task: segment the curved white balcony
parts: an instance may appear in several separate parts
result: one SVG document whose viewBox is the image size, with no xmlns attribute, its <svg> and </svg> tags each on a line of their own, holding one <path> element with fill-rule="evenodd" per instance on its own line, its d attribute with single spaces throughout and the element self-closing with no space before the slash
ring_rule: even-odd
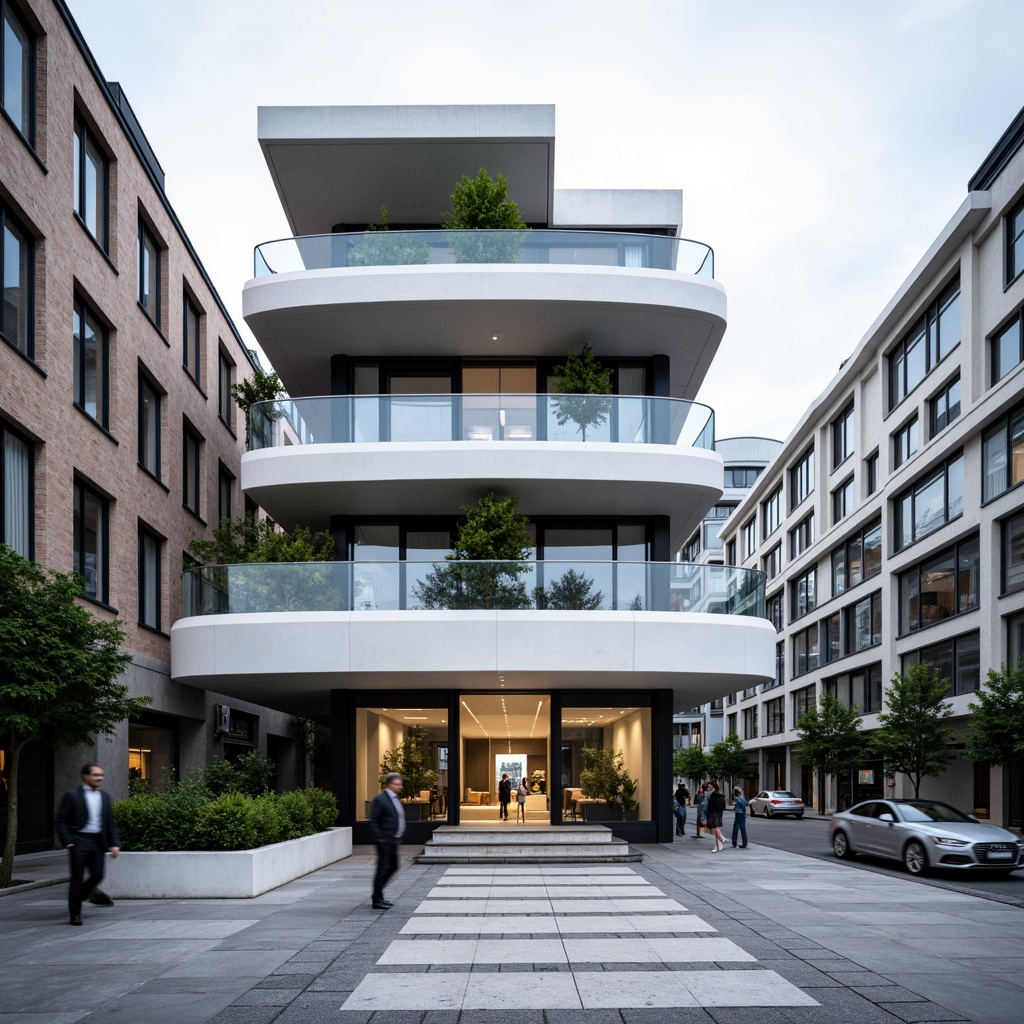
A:
<svg viewBox="0 0 1024 1024">
<path fill-rule="evenodd" d="M 260 267 L 289 268 L 248 281 L 243 292 L 243 315 L 272 362 L 295 393 L 315 394 L 329 391 L 329 358 L 341 351 L 352 357 L 483 356 L 498 358 L 561 357 L 578 338 L 589 342 L 598 356 L 668 355 L 672 395 L 694 398 L 727 326 L 725 290 L 707 274 L 711 251 L 704 245 L 671 238 L 621 233 L 542 230 L 530 232 L 374 232 L 285 240 L 258 247 Z M 522 237 L 544 249 L 521 247 L 516 259 L 545 257 L 543 262 L 500 261 L 487 251 L 487 238 L 496 235 Z M 353 262 L 353 251 L 367 245 L 390 245 L 399 255 L 373 254 Z M 437 234 L 444 248 L 426 246 L 427 257 L 415 256 L 417 240 Z M 462 261 L 450 238 L 461 235 L 472 249 Z"/>
<path fill-rule="evenodd" d="M 176 680 L 301 714 L 325 714 L 334 688 L 495 688 L 499 674 L 506 688 L 672 688 L 678 710 L 770 679 L 774 670 L 776 632 L 764 617 L 764 576 L 751 570 L 670 563 L 323 563 L 206 567 L 186 574 L 186 616 L 172 626 L 172 660 Z M 391 598 L 381 574 L 392 574 Z M 371 607 L 380 596 L 385 607 Z"/>
<path fill-rule="evenodd" d="M 242 462 L 242 488 L 281 524 L 323 526 L 331 514 L 397 515 L 414 508 L 424 515 L 453 516 L 490 489 L 519 494 L 523 511 L 535 515 L 556 510 L 563 515 L 659 515 L 668 516 L 672 543 L 678 546 L 722 492 L 722 463 L 714 447 L 714 415 L 708 407 L 673 399 L 634 396 L 447 394 L 443 395 L 343 396 L 279 401 L 254 405 L 249 423 L 252 449 Z"/>
</svg>

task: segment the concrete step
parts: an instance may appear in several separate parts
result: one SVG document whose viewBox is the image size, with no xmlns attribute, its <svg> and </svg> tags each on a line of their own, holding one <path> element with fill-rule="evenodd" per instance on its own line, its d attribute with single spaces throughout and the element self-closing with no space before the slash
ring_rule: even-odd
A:
<svg viewBox="0 0 1024 1024">
<path fill-rule="evenodd" d="M 514 827 L 464 829 L 446 826 L 437 829 L 421 854 L 414 858 L 419 863 L 477 864 L 498 863 L 626 863 L 642 861 L 642 855 L 631 851 L 628 842 L 614 837 L 610 829 L 597 825 L 560 828 L 546 827 L 542 828 Z"/>
</svg>

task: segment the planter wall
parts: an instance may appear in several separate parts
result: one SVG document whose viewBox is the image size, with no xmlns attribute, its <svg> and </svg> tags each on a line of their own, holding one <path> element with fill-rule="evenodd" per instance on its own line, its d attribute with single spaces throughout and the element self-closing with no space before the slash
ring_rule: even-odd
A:
<svg viewBox="0 0 1024 1024">
<path fill-rule="evenodd" d="M 244 851 L 123 852 L 117 859 L 107 859 L 103 888 L 112 898 L 252 898 L 327 865 L 350 856 L 352 852 L 352 828 L 334 828 L 307 837 Z"/>
</svg>

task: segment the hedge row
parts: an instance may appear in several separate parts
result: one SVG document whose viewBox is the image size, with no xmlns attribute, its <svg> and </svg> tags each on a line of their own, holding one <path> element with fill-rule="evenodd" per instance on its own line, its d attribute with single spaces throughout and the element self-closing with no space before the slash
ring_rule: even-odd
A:
<svg viewBox="0 0 1024 1024">
<path fill-rule="evenodd" d="M 333 794 L 320 789 L 297 790 L 280 794 L 266 793 L 256 797 L 229 791 L 213 798 L 203 786 L 178 785 L 166 793 L 137 793 L 113 805 L 122 850 L 130 851 L 163 851 L 184 850 L 207 851 L 250 849 L 315 833 L 335 825 L 338 812 L 336 799 Z"/>
</svg>

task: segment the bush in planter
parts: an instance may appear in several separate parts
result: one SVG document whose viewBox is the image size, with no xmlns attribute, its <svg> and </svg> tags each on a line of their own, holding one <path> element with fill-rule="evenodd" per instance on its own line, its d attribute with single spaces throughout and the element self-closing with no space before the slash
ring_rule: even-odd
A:
<svg viewBox="0 0 1024 1024">
<path fill-rule="evenodd" d="M 197 817 L 195 837 L 199 844 L 198 849 L 211 850 L 239 850 L 252 849 L 259 844 L 259 829 L 257 811 L 257 802 L 238 793 L 225 793 L 201 807 Z"/>
<path fill-rule="evenodd" d="M 241 779 L 239 773 L 234 764 L 226 760 L 216 759 L 203 769 L 203 781 L 212 796 L 216 797 L 226 793 L 241 792 Z"/>
<path fill-rule="evenodd" d="M 268 793 L 251 799 L 254 807 L 257 835 L 257 846 L 269 845 L 281 842 L 291 838 L 292 823 L 287 811 L 281 804 L 276 794 Z"/>
<path fill-rule="evenodd" d="M 337 800 L 334 794 L 319 788 L 312 788 L 300 791 L 309 804 L 311 810 L 313 827 L 314 831 L 323 831 L 334 826 L 337 820 L 338 814 Z"/>
<path fill-rule="evenodd" d="M 294 791 L 280 794 L 277 799 L 278 805 L 287 817 L 289 823 L 287 839 L 294 839 L 314 832 L 312 808 L 301 791 Z"/>
</svg>

